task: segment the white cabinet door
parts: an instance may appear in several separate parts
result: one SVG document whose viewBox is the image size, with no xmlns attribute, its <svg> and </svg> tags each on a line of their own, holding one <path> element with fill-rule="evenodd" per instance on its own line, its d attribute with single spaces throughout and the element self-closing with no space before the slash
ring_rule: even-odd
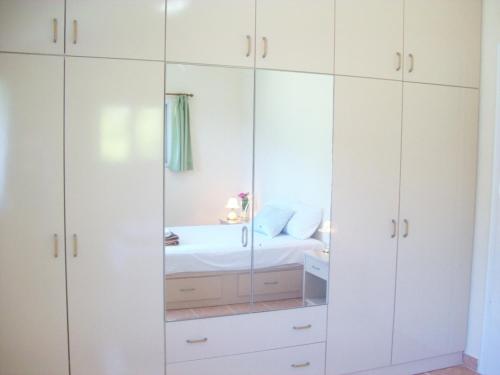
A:
<svg viewBox="0 0 500 375">
<path fill-rule="evenodd" d="M 322 73 L 333 73 L 334 57 L 334 0 L 257 0 L 257 9 L 256 66 L 261 68 Z"/>
<path fill-rule="evenodd" d="M 396 257 L 397 247 L 396 222 L 398 214 L 399 190 L 402 83 L 359 78 L 337 77 L 335 99 L 333 205 L 332 210 L 334 231 L 329 302 L 327 374 L 344 374 L 389 365 L 391 360 Z"/>
<path fill-rule="evenodd" d="M 84 56 L 160 60 L 164 60 L 165 10 L 165 0 L 66 0 L 66 53 L 71 55 Z"/>
<path fill-rule="evenodd" d="M 64 54 L 64 19 L 65 17 L 64 0 L 0 0 L 0 51 L 18 52 Z"/>
<path fill-rule="evenodd" d="M 337 0 L 335 24 L 336 29 L 335 42 L 335 73 L 341 75 L 369 77 L 388 79 L 402 79 L 403 69 L 403 20 L 404 14 L 403 0 Z"/>
<path fill-rule="evenodd" d="M 400 363 L 464 351 L 466 337 L 473 230 L 477 125 L 478 117 L 478 90 L 407 83 L 404 90 L 404 108 L 400 218 L 401 224 L 398 259 L 393 362 Z"/>
<path fill-rule="evenodd" d="M 161 375 L 164 369 L 163 243 L 163 178 L 163 63 L 142 61 L 75 58 L 66 58 L 66 202 L 68 302 L 71 370 L 72 375 L 106 375 L 110 374 L 131 375 Z"/>
<path fill-rule="evenodd" d="M 254 67 L 255 0 L 193 0 L 189 1 L 177 0 L 167 0 L 166 40 L 166 56 L 168 62 L 179 62 Z"/>
<path fill-rule="evenodd" d="M 405 50 L 406 58 L 404 78 L 407 81 L 473 87 L 479 87 L 482 5 L 482 0 L 405 0 Z"/>
<path fill-rule="evenodd" d="M 64 238 L 63 125 L 63 57 L 4 54 L 0 54 L 0 374 L 13 375 L 68 375 L 68 364 Z"/>
</svg>

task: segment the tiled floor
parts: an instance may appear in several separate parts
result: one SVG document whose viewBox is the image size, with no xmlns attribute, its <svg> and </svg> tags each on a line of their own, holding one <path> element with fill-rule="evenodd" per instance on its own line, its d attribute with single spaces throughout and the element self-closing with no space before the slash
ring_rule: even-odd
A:
<svg viewBox="0 0 500 375">
<path fill-rule="evenodd" d="M 239 314 L 253 312 L 259 312 L 293 308 L 302 307 L 303 303 L 301 298 L 291 299 L 271 301 L 261 302 L 257 302 L 254 304 L 247 303 L 219 306 L 195 308 L 187 309 L 167 310 L 167 321 L 174 321 L 192 319 L 213 317 Z"/>
<path fill-rule="evenodd" d="M 454 367 L 452 368 L 451 368 L 440 370 L 435 371 L 422 374 L 420 375 L 478 375 L 477 373 L 464 367 Z"/>
</svg>

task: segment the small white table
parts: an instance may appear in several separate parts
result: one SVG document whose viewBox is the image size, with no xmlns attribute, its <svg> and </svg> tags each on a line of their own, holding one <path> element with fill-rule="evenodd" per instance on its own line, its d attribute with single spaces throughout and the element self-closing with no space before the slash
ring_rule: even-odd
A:
<svg viewBox="0 0 500 375">
<path fill-rule="evenodd" d="M 323 305 L 327 303 L 328 295 L 329 260 L 329 253 L 324 251 L 311 251 L 304 254 L 304 266 L 303 289 L 303 300 L 305 306 Z"/>
</svg>

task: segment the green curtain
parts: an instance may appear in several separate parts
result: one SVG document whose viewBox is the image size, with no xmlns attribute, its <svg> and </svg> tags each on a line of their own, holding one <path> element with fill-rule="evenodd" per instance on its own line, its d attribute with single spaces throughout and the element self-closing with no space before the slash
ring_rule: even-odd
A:
<svg viewBox="0 0 500 375">
<path fill-rule="evenodd" d="M 188 171 L 193 169 L 193 165 L 190 130 L 190 119 L 188 97 L 185 95 L 180 95 L 175 98 L 172 110 L 172 123 L 169 161 L 167 166 L 171 171 L 176 172 Z"/>
</svg>

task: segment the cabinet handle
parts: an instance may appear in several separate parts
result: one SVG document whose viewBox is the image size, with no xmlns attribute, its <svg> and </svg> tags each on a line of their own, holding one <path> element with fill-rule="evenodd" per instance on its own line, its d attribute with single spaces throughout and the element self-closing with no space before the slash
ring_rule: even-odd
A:
<svg viewBox="0 0 500 375">
<path fill-rule="evenodd" d="M 242 236 L 241 240 L 242 244 L 243 247 L 247 247 L 248 243 L 248 229 L 245 225 L 242 229 Z"/>
<path fill-rule="evenodd" d="M 78 32 L 78 24 L 77 20 L 73 20 L 73 44 L 77 44 Z"/>
<path fill-rule="evenodd" d="M 59 252 L 58 239 L 58 235 L 56 233 L 53 235 L 54 243 L 54 258 L 58 258 Z"/>
<path fill-rule="evenodd" d="M 312 265 L 311 268 L 317 271 L 320 271 L 321 270 L 320 267 L 318 267 L 314 265 Z"/>
<path fill-rule="evenodd" d="M 53 43 L 57 43 L 58 31 L 58 22 L 57 18 L 53 18 L 52 23 L 53 39 Z"/>
<path fill-rule="evenodd" d="M 280 283 L 277 281 L 273 281 L 269 282 L 264 282 L 264 285 L 277 285 Z"/>
<path fill-rule="evenodd" d="M 414 55 L 410 53 L 408 56 L 410 61 L 410 64 L 408 72 L 411 73 L 414 71 Z"/>
<path fill-rule="evenodd" d="M 246 57 L 250 57 L 252 49 L 251 44 L 251 42 L 252 40 L 250 35 L 248 35 L 246 36 L 247 42 L 247 50 Z"/>
<path fill-rule="evenodd" d="M 73 256 L 74 258 L 78 257 L 78 239 L 77 234 L 73 234 Z"/>
<path fill-rule="evenodd" d="M 397 64 L 396 71 L 400 71 L 402 67 L 402 54 L 399 52 L 396 53 L 397 59 Z"/>
<path fill-rule="evenodd" d="M 268 52 L 268 41 L 267 37 L 262 37 L 263 47 L 263 52 L 262 57 L 264 60 L 267 56 Z"/>
<path fill-rule="evenodd" d="M 403 237 L 406 238 L 409 236 L 409 221 L 406 219 L 404 219 L 405 233 L 404 231 Z"/>
<path fill-rule="evenodd" d="M 302 368 L 310 366 L 310 362 L 303 362 L 305 363 L 296 364 L 292 364 L 291 367 L 296 368 Z"/>
<path fill-rule="evenodd" d="M 196 291 L 196 288 L 182 288 L 184 289 L 179 289 L 180 292 L 192 292 Z"/>
<path fill-rule="evenodd" d="M 193 344 L 206 343 L 208 340 L 208 338 L 204 337 L 206 338 L 200 339 L 196 339 L 194 340 L 190 339 L 186 340 L 187 343 L 189 344 Z"/>
<path fill-rule="evenodd" d="M 391 238 L 395 238 L 397 234 L 397 224 L 396 220 L 392 219 L 393 228 L 393 232 L 392 233 Z"/>
<path fill-rule="evenodd" d="M 293 329 L 296 330 L 304 330 L 312 328 L 312 325 L 310 324 L 302 326 L 293 326 Z"/>
</svg>

